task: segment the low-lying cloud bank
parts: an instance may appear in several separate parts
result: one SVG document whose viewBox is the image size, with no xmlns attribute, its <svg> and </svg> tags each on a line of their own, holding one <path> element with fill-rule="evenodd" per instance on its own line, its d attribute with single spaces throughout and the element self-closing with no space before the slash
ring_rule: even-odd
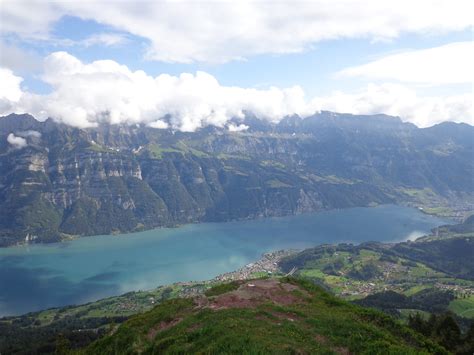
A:
<svg viewBox="0 0 474 355">
<path fill-rule="evenodd" d="M 2 111 L 18 110 L 32 113 L 40 119 L 45 119 L 49 116 L 68 124 L 80 127 L 90 127 L 102 122 L 135 124 L 144 123 L 159 128 L 167 128 L 167 124 L 160 119 L 167 115 L 171 116 L 169 124 L 174 128 L 185 131 L 193 131 L 198 128 L 208 125 L 224 126 L 231 117 L 243 117 L 243 111 L 249 111 L 260 117 L 273 121 L 277 121 L 286 115 L 295 113 L 305 115 L 315 112 L 305 101 L 303 90 L 299 87 L 280 89 L 272 87 L 267 90 L 262 90 L 223 86 L 211 75 L 199 71 L 195 75 L 185 73 L 178 76 L 163 74 L 154 78 L 141 71 L 132 71 L 112 60 L 103 60 L 85 64 L 65 52 L 57 52 L 46 57 L 42 80 L 52 87 L 52 93 L 45 95 L 37 95 L 24 92 L 20 95 L 11 95 L 7 86 L 0 94 L 2 101 Z M 11 71 L 3 71 L 1 75 L 6 77 L 9 86 L 16 92 L 20 89 L 21 78 L 16 77 Z"/>
<path fill-rule="evenodd" d="M 419 127 L 428 127 L 441 122 L 447 121 L 468 123 L 474 125 L 473 93 L 449 96 L 422 96 L 418 95 L 416 90 L 400 84 L 385 83 L 383 84 L 369 84 L 364 88 L 354 93 L 334 92 L 331 95 L 314 99 L 319 102 L 320 107 L 326 110 L 338 112 L 346 112 L 356 114 L 371 114 L 382 113 L 394 116 L 399 116 L 404 121 L 410 122 L 415 124 Z"/>
<path fill-rule="evenodd" d="M 287 115 L 297 114 L 304 117 L 323 109 L 339 112 L 363 114 L 385 113 L 399 116 L 420 126 L 429 126 L 442 121 L 452 121 L 473 123 L 472 94 L 447 97 L 419 97 L 414 90 L 399 84 L 371 84 L 356 93 L 335 92 L 327 96 L 307 100 L 301 87 L 280 88 L 272 87 L 265 90 L 220 85 L 216 78 L 204 72 L 174 76 L 163 74 L 153 78 L 141 70 L 132 71 L 127 67 L 111 60 L 103 60 L 85 63 L 65 52 L 55 52 L 46 57 L 42 80 L 51 86 L 52 90 L 49 94 L 40 95 L 21 90 L 22 78 L 7 69 L 0 69 L 0 114 L 4 115 L 13 112 L 27 112 L 42 120 L 50 117 L 70 125 L 83 128 L 95 126 L 102 122 L 117 124 L 147 124 L 156 128 L 172 128 L 184 131 L 193 131 L 206 125 L 225 126 L 234 131 L 246 128 L 229 124 L 231 118 L 242 118 L 245 112 L 251 112 L 262 119 L 277 122 Z M 165 122 L 163 117 L 170 117 Z"/>
</svg>

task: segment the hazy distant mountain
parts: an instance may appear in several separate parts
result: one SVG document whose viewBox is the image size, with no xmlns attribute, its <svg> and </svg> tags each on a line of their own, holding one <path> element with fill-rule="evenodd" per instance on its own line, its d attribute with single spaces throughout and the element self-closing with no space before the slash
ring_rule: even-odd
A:
<svg viewBox="0 0 474 355">
<path fill-rule="evenodd" d="M 192 133 L 176 132 L 141 126 L 117 126 L 105 125 L 92 129 L 78 129 L 51 121 L 39 122 L 29 115 L 10 115 L 0 119 L 0 244 L 4 246 L 27 240 L 42 241 L 58 241 L 63 234 L 86 235 L 132 231 L 199 221 L 222 221 L 263 216 L 278 216 L 326 209 L 387 203 L 410 203 L 425 206 L 453 206 L 457 209 L 472 208 L 474 192 L 474 127 L 465 124 L 445 123 L 422 130 L 389 115 L 359 116 L 323 112 L 304 119 L 296 116 L 285 118 L 277 125 L 249 116 L 242 122 L 249 128 L 239 132 L 231 132 L 226 128 L 208 127 Z"/>
</svg>

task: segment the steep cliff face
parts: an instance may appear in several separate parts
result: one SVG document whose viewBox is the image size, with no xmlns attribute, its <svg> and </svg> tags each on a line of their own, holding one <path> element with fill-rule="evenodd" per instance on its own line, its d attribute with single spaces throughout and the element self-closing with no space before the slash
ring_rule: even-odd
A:
<svg viewBox="0 0 474 355">
<path fill-rule="evenodd" d="M 225 129 L 209 127 L 193 133 L 175 132 L 136 126 L 102 126 L 92 129 L 78 129 L 48 121 L 41 123 L 27 115 L 11 115 L 0 119 L 0 245 L 4 246 L 23 241 L 58 241 L 62 234 L 87 235 L 131 231 L 201 221 L 220 221 L 267 216 L 278 216 L 326 209 L 415 200 L 420 198 L 436 200 L 451 200 L 455 197 L 464 203 L 472 201 L 473 155 L 473 126 L 448 124 L 443 127 L 420 129 L 390 117 L 358 117 L 324 112 L 311 118 L 290 117 L 275 125 L 248 118 L 246 124 L 251 127 L 245 132 L 230 132 Z M 10 134 L 24 138 L 24 144 L 14 145 L 6 140 Z"/>
</svg>

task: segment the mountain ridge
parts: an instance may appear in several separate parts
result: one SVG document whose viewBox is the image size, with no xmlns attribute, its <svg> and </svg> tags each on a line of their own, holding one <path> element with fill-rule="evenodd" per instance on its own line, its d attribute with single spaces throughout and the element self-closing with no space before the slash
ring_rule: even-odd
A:
<svg viewBox="0 0 474 355">
<path fill-rule="evenodd" d="M 280 216 L 328 209 L 394 203 L 423 206 L 427 212 L 441 213 L 462 217 L 473 201 L 472 181 L 474 166 L 472 159 L 474 127 L 451 124 L 449 130 L 432 127 L 422 129 L 387 115 L 361 116 L 323 112 L 307 118 L 290 116 L 275 124 L 248 115 L 240 122 L 249 128 L 241 132 L 231 132 L 226 128 L 209 126 L 195 132 L 183 132 L 139 126 L 100 125 L 95 128 L 80 129 L 58 123 L 51 119 L 41 123 L 29 115 L 10 115 L 0 119 L 0 167 L 5 173 L 0 178 L 0 246 L 6 246 L 24 242 L 46 242 L 57 241 L 69 235 L 89 235 L 125 232 L 204 221 L 223 221 L 272 216 Z M 7 141 L 10 134 L 24 139 L 23 147 L 15 146 Z"/>
<path fill-rule="evenodd" d="M 394 353 L 445 353 L 444 349 L 381 313 L 351 305 L 335 298 L 308 281 L 284 278 L 280 280 L 251 280 L 214 287 L 198 298 L 167 301 L 148 312 L 132 318 L 124 323 L 111 335 L 98 340 L 80 353 L 92 354 L 157 352 L 166 353 L 184 352 L 235 353 L 332 353 L 336 354 L 369 353 L 386 351 Z"/>
</svg>

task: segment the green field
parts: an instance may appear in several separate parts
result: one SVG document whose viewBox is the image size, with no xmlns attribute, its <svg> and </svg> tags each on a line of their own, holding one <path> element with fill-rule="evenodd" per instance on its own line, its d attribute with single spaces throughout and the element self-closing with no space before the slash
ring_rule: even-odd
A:
<svg viewBox="0 0 474 355">
<path fill-rule="evenodd" d="M 360 302 L 364 305 L 377 308 L 406 319 L 408 313 L 415 311 L 436 313 L 445 312 L 448 308 L 459 316 L 472 319 L 474 314 L 473 298 L 463 299 L 464 295 L 472 294 L 474 290 L 474 282 L 470 275 L 470 252 L 473 240 L 468 237 L 458 238 L 451 237 L 427 241 L 425 237 L 421 243 L 401 243 L 394 245 L 395 251 L 386 245 L 373 243 L 357 246 L 351 245 L 321 246 L 295 254 L 283 260 L 281 264 L 283 273 L 296 266 L 298 276 L 304 277 L 324 286 L 336 295 L 350 301 Z M 417 254 L 411 252 L 416 246 Z M 365 304 L 364 299 L 372 297 Z M 419 257 L 419 261 L 410 258 Z M 374 299 L 371 295 L 378 295 Z"/>
<path fill-rule="evenodd" d="M 450 303 L 449 308 L 452 311 L 458 315 L 463 317 L 468 318 L 474 319 L 474 295 L 472 295 L 467 298 L 460 298 L 455 300 Z"/>
</svg>

